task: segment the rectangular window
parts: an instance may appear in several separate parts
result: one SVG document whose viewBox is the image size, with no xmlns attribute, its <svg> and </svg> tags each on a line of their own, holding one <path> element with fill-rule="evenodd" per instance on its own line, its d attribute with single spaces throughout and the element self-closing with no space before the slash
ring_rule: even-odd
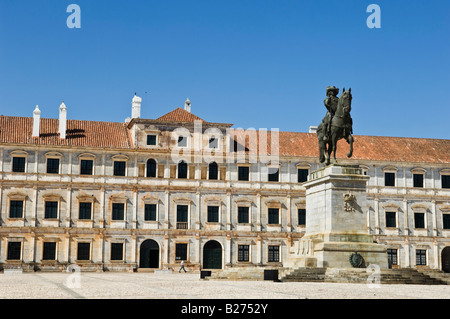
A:
<svg viewBox="0 0 450 319">
<path fill-rule="evenodd" d="M 416 250 L 416 265 L 426 265 L 426 250 L 423 250 L 420 249 Z"/>
<path fill-rule="evenodd" d="M 207 209 L 207 218 L 208 222 L 214 223 L 218 223 L 219 221 L 219 206 L 208 206 Z"/>
<path fill-rule="evenodd" d="M 398 262 L 397 249 L 387 249 L 388 260 L 388 264 L 391 265 L 398 265 Z"/>
<path fill-rule="evenodd" d="M 147 221 L 156 221 L 156 211 L 157 207 L 156 204 L 145 204 L 144 220 Z"/>
<path fill-rule="evenodd" d="M 414 228 L 421 229 L 425 228 L 425 214 L 423 213 L 414 213 Z"/>
<path fill-rule="evenodd" d="M 385 213 L 386 217 L 386 227 L 397 227 L 396 222 L 396 212 L 387 212 Z"/>
<path fill-rule="evenodd" d="M 45 213 L 44 218 L 49 219 L 54 219 L 58 218 L 58 202 L 56 201 L 46 201 L 45 204 Z"/>
<path fill-rule="evenodd" d="M 12 218 L 23 218 L 23 202 L 22 200 L 16 201 L 18 200 L 11 200 L 10 203 L 10 210 L 9 217 Z"/>
<path fill-rule="evenodd" d="M 450 175 L 442 175 L 441 180 L 442 184 L 442 188 L 450 188 Z"/>
<path fill-rule="evenodd" d="M 450 214 L 444 214 L 442 215 L 443 217 L 443 229 L 448 229 L 446 230 L 450 229 Z"/>
<path fill-rule="evenodd" d="M 268 211 L 268 224 L 279 224 L 279 208 L 269 208 Z"/>
<path fill-rule="evenodd" d="M 44 242 L 43 245 L 43 255 L 42 259 L 45 260 L 55 260 L 56 258 L 56 242 Z"/>
<path fill-rule="evenodd" d="M 249 223 L 249 207 L 245 206 L 242 206 L 238 207 L 238 223 Z"/>
<path fill-rule="evenodd" d="M 279 168 L 268 167 L 268 181 L 271 182 L 278 182 L 279 180 Z"/>
<path fill-rule="evenodd" d="M 249 167 L 247 166 L 239 166 L 238 169 L 238 180 L 241 181 L 249 181 Z"/>
<path fill-rule="evenodd" d="M 269 245 L 268 248 L 268 262 L 279 262 L 279 254 L 280 246 L 276 245 Z"/>
<path fill-rule="evenodd" d="M 188 227 L 188 205 L 177 205 L 177 229 L 187 229 Z"/>
<path fill-rule="evenodd" d="M 57 158 L 48 158 L 47 161 L 47 173 L 52 174 L 58 174 L 59 172 L 59 164 L 60 160 Z"/>
<path fill-rule="evenodd" d="M 112 220 L 124 220 L 124 212 L 125 204 L 123 203 L 113 203 L 112 206 Z"/>
<path fill-rule="evenodd" d="M 7 251 L 7 260 L 20 260 L 21 258 L 21 242 L 8 242 Z"/>
<path fill-rule="evenodd" d="M 385 172 L 385 186 L 395 186 L 395 173 L 393 172 Z"/>
<path fill-rule="evenodd" d="M 85 243 L 79 242 L 77 246 L 77 260 L 90 260 L 90 243 Z"/>
<path fill-rule="evenodd" d="M 184 136 L 179 136 L 178 139 L 178 147 L 187 147 L 187 142 L 188 138 Z"/>
<path fill-rule="evenodd" d="M 113 171 L 114 176 L 125 176 L 126 170 L 126 161 L 114 161 L 114 173 Z"/>
<path fill-rule="evenodd" d="M 92 203 L 90 202 L 80 202 L 79 205 L 79 219 L 82 220 L 89 220 L 91 219 L 92 211 Z"/>
<path fill-rule="evenodd" d="M 413 174 L 413 187 L 422 188 L 423 188 L 423 184 L 424 174 Z"/>
<path fill-rule="evenodd" d="M 217 149 L 218 147 L 218 139 L 213 137 L 214 138 L 210 138 L 209 141 L 209 148 L 212 149 Z"/>
<path fill-rule="evenodd" d="M 13 163 L 12 170 L 14 172 L 25 172 L 25 164 L 26 158 L 24 157 L 13 157 L 13 160 L 12 165 Z"/>
<path fill-rule="evenodd" d="M 306 209 L 298 209 L 298 225 L 302 225 L 305 226 L 306 224 Z"/>
<path fill-rule="evenodd" d="M 111 243 L 111 259 L 109 260 L 123 260 L 123 243 Z"/>
<path fill-rule="evenodd" d="M 309 170 L 307 169 L 298 169 L 298 183 L 302 183 L 307 181 Z"/>
<path fill-rule="evenodd" d="M 147 135 L 147 145 L 152 146 L 156 145 L 156 135 Z"/>
<path fill-rule="evenodd" d="M 93 160 L 81 160 L 80 163 L 80 174 L 83 175 L 92 175 L 93 173 Z"/>
<path fill-rule="evenodd" d="M 248 262 L 249 260 L 249 245 L 238 245 L 238 261 L 241 262 Z"/>
<path fill-rule="evenodd" d="M 175 254 L 175 258 L 177 261 L 180 260 L 187 260 L 187 243 L 177 243 L 175 249 L 176 247 Z"/>
</svg>

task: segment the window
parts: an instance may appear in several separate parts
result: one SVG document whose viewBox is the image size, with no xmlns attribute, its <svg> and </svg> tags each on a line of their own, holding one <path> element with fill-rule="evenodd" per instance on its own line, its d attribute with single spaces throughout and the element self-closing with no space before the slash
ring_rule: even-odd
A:
<svg viewBox="0 0 450 319">
<path fill-rule="evenodd" d="M 124 220 L 124 212 L 125 204 L 123 203 L 113 203 L 112 206 L 112 220 Z"/>
<path fill-rule="evenodd" d="M 147 162 L 147 166 L 146 177 L 156 177 L 156 173 L 157 165 L 155 160 L 153 159 L 148 159 Z"/>
<path fill-rule="evenodd" d="M 450 229 L 450 214 L 444 214 L 442 215 L 443 217 L 443 229 Z"/>
<path fill-rule="evenodd" d="M 397 227 L 396 222 L 396 212 L 387 212 L 385 213 L 386 223 L 386 227 Z"/>
<path fill-rule="evenodd" d="M 177 205 L 177 229 L 187 229 L 188 227 L 188 205 Z"/>
<path fill-rule="evenodd" d="M 45 204 L 45 213 L 44 218 L 49 219 L 54 219 L 58 218 L 58 202 L 56 201 L 46 201 Z"/>
<path fill-rule="evenodd" d="M 249 223 L 249 207 L 245 206 L 239 206 L 238 209 L 238 223 Z"/>
<path fill-rule="evenodd" d="M 147 145 L 151 146 L 155 146 L 157 143 L 157 136 L 152 134 L 148 134 L 150 135 L 147 135 Z"/>
<path fill-rule="evenodd" d="M 279 208 L 269 208 L 268 211 L 268 224 L 279 224 Z"/>
<path fill-rule="evenodd" d="M 388 264 L 391 265 L 398 265 L 398 253 L 397 249 L 387 249 L 388 260 Z"/>
<path fill-rule="evenodd" d="M 441 180 L 442 184 L 442 188 L 450 188 L 450 175 L 442 175 Z"/>
<path fill-rule="evenodd" d="M 56 258 L 56 242 L 44 242 L 43 245 L 43 255 L 42 260 L 55 260 Z"/>
<path fill-rule="evenodd" d="M 157 210 L 156 204 L 145 204 L 144 219 L 146 221 L 156 221 L 156 208 Z"/>
<path fill-rule="evenodd" d="M 126 172 L 126 161 L 114 161 L 114 170 L 113 175 L 116 176 L 125 176 Z"/>
<path fill-rule="evenodd" d="M 395 173 L 393 172 L 385 172 L 385 186 L 395 186 Z"/>
<path fill-rule="evenodd" d="M 93 160 L 81 160 L 80 163 L 80 174 L 83 175 L 92 175 L 93 173 Z"/>
<path fill-rule="evenodd" d="M 188 138 L 185 136 L 179 136 L 178 139 L 178 144 L 177 142 L 178 147 L 187 147 L 187 142 Z"/>
<path fill-rule="evenodd" d="M 59 172 L 59 162 L 60 162 L 59 158 L 47 158 L 47 173 L 52 174 L 58 174 Z"/>
<path fill-rule="evenodd" d="M 187 243 L 177 243 L 175 247 L 175 260 L 187 260 Z"/>
<path fill-rule="evenodd" d="M 279 262 L 279 254 L 280 246 L 276 245 L 269 245 L 268 248 L 268 262 Z"/>
<path fill-rule="evenodd" d="M 426 265 L 426 250 L 422 249 L 417 249 L 416 252 L 416 265 Z"/>
<path fill-rule="evenodd" d="M 417 229 L 424 228 L 425 228 L 425 214 L 423 213 L 414 213 L 414 228 L 419 228 Z"/>
<path fill-rule="evenodd" d="M 271 182 L 278 182 L 279 180 L 279 168 L 271 167 L 269 167 L 268 170 L 268 181 Z"/>
<path fill-rule="evenodd" d="M 305 226 L 306 224 L 306 209 L 298 209 L 298 225 L 300 225 Z"/>
<path fill-rule="evenodd" d="M 187 178 L 188 168 L 186 162 L 182 161 L 181 160 L 178 164 L 178 178 L 181 179 L 185 179 Z"/>
<path fill-rule="evenodd" d="M 211 162 L 208 167 L 209 173 L 209 179 L 212 180 L 217 180 L 218 178 L 218 166 L 216 162 Z"/>
<path fill-rule="evenodd" d="M 238 261 L 241 262 L 248 262 L 249 260 L 249 245 L 238 245 Z"/>
<path fill-rule="evenodd" d="M 413 187 L 422 188 L 423 188 L 423 182 L 424 174 L 413 174 Z"/>
<path fill-rule="evenodd" d="M 20 242 L 8 242 L 7 251 L 7 260 L 20 260 L 21 258 L 21 247 L 22 243 Z"/>
<path fill-rule="evenodd" d="M 77 260 L 90 260 L 90 243 L 80 242 L 79 241 L 77 248 Z"/>
<path fill-rule="evenodd" d="M 92 207 L 92 203 L 90 202 L 80 202 L 79 205 L 79 219 L 82 220 L 89 220 L 91 219 Z"/>
<path fill-rule="evenodd" d="M 218 147 L 218 139 L 214 137 L 213 137 L 209 139 L 209 148 L 212 149 L 217 149 Z"/>
<path fill-rule="evenodd" d="M 111 255 L 110 260 L 123 260 L 123 243 L 111 243 Z"/>
<path fill-rule="evenodd" d="M 25 164 L 26 158 L 24 157 L 13 157 L 12 166 L 12 171 L 15 172 L 25 172 Z"/>
<path fill-rule="evenodd" d="M 307 169 L 298 169 L 298 183 L 302 183 L 307 181 L 309 170 Z"/>
<path fill-rule="evenodd" d="M 238 169 L 238 180 L 241 181 L 249 181 L 249 167 L 247 166 L 239 166 Z"/>
<path fill-rule="evenodd" d="M 9 217 L 12 218 L 23 218 L 23 200 L 11 200 L 10 203 L 10 210 Z"/>
<path fill-rule="evenodd" d="M 219 221 L 219 206 L 208 206 L 207 209 L 207 221 L 213 223 L 218 223 Z"/>
</svg>

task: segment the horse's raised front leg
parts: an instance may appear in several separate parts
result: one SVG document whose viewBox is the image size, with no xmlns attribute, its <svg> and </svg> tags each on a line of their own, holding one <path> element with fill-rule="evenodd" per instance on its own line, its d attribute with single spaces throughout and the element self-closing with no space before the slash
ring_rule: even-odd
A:
<svg viewBox="0 0 450 319">
<path fill-rule="evenodd" d="M 352 135 L 350 134 L 349 133 L 347 140 L 350 146 L 349 152 L 348 152 L 347 156 L 349 159 L 352 155 L 353 151 L 353 144 L 354 140 Z"/>
</svg>

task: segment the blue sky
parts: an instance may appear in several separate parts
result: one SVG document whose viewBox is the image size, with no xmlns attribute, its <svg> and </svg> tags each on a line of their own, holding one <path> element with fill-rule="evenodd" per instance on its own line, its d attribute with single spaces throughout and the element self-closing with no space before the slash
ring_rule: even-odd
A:
<svg viewBox="0 0 450 319">
<path fill-rule="evenodd" d="M 43 1 L 31 0 L 12 1 L 0 0 L 0 115 L 31 116 L 36 103 L 40 106 L 42 117 L 58 118 L 58 106 L 63 100 L 67 106 L 69 119 L 123 122 L 131 113 L 131 100 L 135 92 L 143 98 L 141 118 L 156 118 L 183 104 L 187 96 L 191 100 L 193 113 L 208 121 L 230 123 L 242 128 L 278 128 L 282 131 L 307 132 L 310 125 L 318 125 L 325 114 L 324 100 L 326 86 L 351 87 L 353 95 L 352 113 L 355 135 L 365 135 L 449 138 L 450 98 L 450 1 L 391 1 L 371 0 L 275 1 L 253 0 L 201 1 L 189 0 L 179 1 L 47 0 Z M 74 2 L 81 7 L 81 29 L 69 29 L 66 24 L 67 16 L 66 7 Z M 372 3 L 379 4 L 381 11 L 381 29 L 368 29 L 366 7 Z"/>
</svg>

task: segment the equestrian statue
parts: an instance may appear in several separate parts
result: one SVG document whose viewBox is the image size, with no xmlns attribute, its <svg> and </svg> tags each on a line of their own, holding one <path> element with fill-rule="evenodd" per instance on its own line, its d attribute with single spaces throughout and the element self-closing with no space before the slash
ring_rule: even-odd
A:
<svg viewBox="0 0 450 319">
<path fill-rule="evenodd" d="M 350 146 L 350 150 L 346 156 L 350 158 L 353 152 L 353 144 L 354 140 L 352 134 L 352 119 L 350 115 L 352 95 L 351 94 L 351 87 L 347 92 L 344 88 L 340 97 L 338 98 L 339 89 L 334 86 L 328 86 L 326 89 L 327 98 L 324 100 L 324 104 L 327 109 L 327 113 L 317 128 L 317 134 L 319 146 L 319 161 L 329 166 L 330 162 L 331 152 L 333 155 L 334 163 L 337 163 L 336 156 L 337 144 L 340 139 L 345 139 Z"/>
</svg>

